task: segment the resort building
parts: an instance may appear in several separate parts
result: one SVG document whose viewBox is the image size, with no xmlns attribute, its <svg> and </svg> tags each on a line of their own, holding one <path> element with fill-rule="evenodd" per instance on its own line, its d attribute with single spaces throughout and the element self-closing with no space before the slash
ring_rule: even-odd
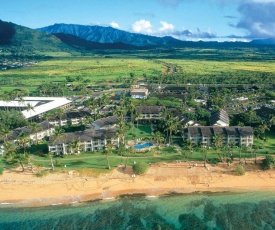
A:
<svg viewBox="0 0 275 230">
<path fill-rule="evenodd" d="M 95 121 L 90 125 L 87 127 L 92 128 L 96 130 L 107 129 L 112 129 L 116 127 L 117 119 L 117 117 L 115 116 L 110 116 L 108 117 L 99 119 Z"/>
<path fill-rule="evenodd" d="M 80 111 L 74 112 L 74 111 L 72 112 L 68 112 L 60 116 L 58 116 L 58 115 L 49 121 L 50 123 L 51 124 L 55 126 L 60 126 L 73 125 L 77 125 L 81 123 L 81 122 L 85 122 L 91 115 L 88 111 Z"/>
<path fill-rule="evenodd" d="M 91 152 L 105 149 L 108 142 L 112 143 L 114 148 L 119 147 L 119 139 L 116 134 L 116 129 L 100 130 L 90 129 L 86 129 L 88 130 L 69 133 L 65 133 L 63 137 L 58 140 L 51 140 L 48 144 L 48 148 L 49 152 L 51 152 L 56 155 L 62 154 L 66 155 L 67 154 L 77 154 L 81 152 Z"/>
<path fill-rule="evenodd" d="M 221 135 L 223 139 L 223 143 L 221 144 L 226 145 L 232 143 L 237 146 L 252 146 L 253 144 L 253 128 L 249 126 L 243 127 L 226 127 L 206 126 L 201 126 L 197 127 L 189 127 L 185 129 L 184 130 L 183 140 L 189 139 L 195 145 L 211 146 L 213 142 L 213 137 L 216 135 Z"/>
<path fill-rule="evenodd" d="M 224 127 L 229 126 L 229 118 L 228 113 L 224 110 L 222 109 L 213 113 L 212 114 L 210 118 L 210 125 L 213 126 L 217 126 Z"/>
<path fill-rule="evenodd" d="M 136 88 L 138 89 L 134 88 L 136 89 L 132 89 L 130 93 L 131 97 L 135 99 L 146 99 L 148 97 L 149 93 L 148 89 L 144 88 Z"/>
<path fill-rule="evenodd" d="M 60 108 L 62 109 L 66 109 L 70 107 L 71 103 L 71 101 L 66 98 L 60 97 L 22 97 L 24 98 L 13 100 L 15 101 L 0 101 L 0 109 L 16 109 L 22 111 L 23 116 L 27 119 L 32 119 L 40 117 L 45 113 L 52 110 Z"/>
<path fill-rule="evenodd" d="M 160 120 L 161 116 L 161 113 L 164 109 L 165 111 L 165 106 L 136 106 L 136 112 L 140 114 L 139 118 L 137 119 L 142 120 Z"/>
<path fill-rule="evenodd" d="M 6 141 L 14 143 L 19 142 L 22 134 L 24 134 L 27 138 L 28 136 L 28 145 L 30 145 L 35 142 L 37 142 L 41 140 L 45 137 L 49 137 L 49 136 L 53 135 L 54 131 L 54 126 L 49 123 L 50 122 L 44 121 L 43 122 L 38 124 L 37 132 L 36 130 L 35 132 L 31 126 L 27 126 L 19 128 L 13 130 L 10 135 L 9 135 L 5 138 L 1 140 L 0 141 L 0 154 L 4 154 L 4 150 L 3 143 Z"/>
<path fill-rule="evenodd" d="M 38 128 L 36 132 L 34 131 L 33 130 L 31 126 L 27 126 L 15 129 L 12 132 L 7 138 L 8 140 L 17 141 L 19 138 L 21 133 L 23 133 L 28 136 L 29 136 L 29 139 L 33 141 L 38 141 L 43 139 L 44 137 L 53 135 L 54 130 L 54 126 L 50 124 L 46 121 L 42 121 L 44 122 L 38 123 Z"/>
</svg>

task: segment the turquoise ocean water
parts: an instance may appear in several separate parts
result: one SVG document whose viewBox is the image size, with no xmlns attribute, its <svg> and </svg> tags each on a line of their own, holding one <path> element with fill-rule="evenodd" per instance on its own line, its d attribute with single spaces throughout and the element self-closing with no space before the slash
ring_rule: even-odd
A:
<svg viewBox="0 0 275 230">
<path fill-rule="evenodd" d="M 7 207 L 3 204 L 0 208 L 0 229 L 3 230 L 9 229 L 13 230 L 36 229 L 103 229 L 125 229 L 129 230 L 138 229 L 154 229 L 158 230 L 171 229 L 190 229 L 195 230 L 206 229 L 258 230 L 275 230 L 275 191 L 273 192 L 254 192 L 232 193 L 195 194 L 185 195 L 171 195 L 158 198 L 132 197 L 126 197 L 110 201 L 97 201 L 71 205 L 42 207 L 38 208 L 23 208 Z"/>
</svg>

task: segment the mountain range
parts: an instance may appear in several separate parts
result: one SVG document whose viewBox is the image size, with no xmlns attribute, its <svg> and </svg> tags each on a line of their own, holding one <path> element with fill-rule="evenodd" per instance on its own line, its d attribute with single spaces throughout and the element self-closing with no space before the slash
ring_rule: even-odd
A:
<svg viewBox="0 0 275 230">
<path fill-rule="evenodd" d="M 132 45 L 137 46 L 175 46 L 182 45 L 182 41 L 175 39 L 171 37 L 158 37 L 141 34 L 132 33 L 110 27 L 94 26 L 90 26 L 70 24 L 56 24 L 38 29 L 40 31 L 54 34 L 56 33 L 60 33 L 73 35 L 86 40 L 89 41 L 101 43 L 123 43 Z"/>
<path fill-rule="evenodd" d="M 184 41 L 176 39 L 170 36 L 160 37 L 146 35 L 142 34 L 132 33 L 110 27 L 94 26 L 89 26 L 73 24 L 68 24 L 60 23 L 37 29 L 41 31 L 54 34 L 57 33 L 70 34 L 89 41 L 101 43 L 123 43 L 132 45 L 137 46 L 141 46 L 178 47 L 184 47 L 189 44 L 199 43 L 198 42 Z M 275 45 L 275 38 L 271 38 L 267 39 L 261 39 L 253 40 L 249 43 L 252 44 Z M 244 42 L 231 42 L 235 44 L 241 43 L 244 44 Z M 228 41 L 224 43 L 229 43 Z M 203 43 L 209 43 L 205 42 Z"/>
<path fill-rule="evenodd" d="M 70 52 L 91 50 L 118 49 L 130 50 L 135 49 L 149 49 L 157 47 L 166 48 L 182 48 L 186 47 L 201 48 L 220 48 L 243 47 L 253 47 L 261 45 L 275 45 L 275 39 L 273 38 L 262 40 L 254 40 L 249 43 L 241 42 L 195 42 L 178 40 L 172 37 L 159 37 L 133 33 L 124 31 L 110 27 L 77 25 L 73 24 L 57 24 L 37 29 L 32 29 L 9 22 L 0 21 L 0 48 L 5 48 L 18 53 L 31 53 L 36 51 L 41 52 L 41 51 L 50 52 L 61 51 Z"/>
</svg>

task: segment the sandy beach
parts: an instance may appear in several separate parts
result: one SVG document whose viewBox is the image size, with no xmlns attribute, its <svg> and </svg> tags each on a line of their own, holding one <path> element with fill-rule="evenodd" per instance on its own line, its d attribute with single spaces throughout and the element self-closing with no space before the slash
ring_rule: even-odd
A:
<svg viewBox="0 0 275 230">
<path fill-rule="evenodd" d="M 151 165 L 146 174 L 133 177 L 133 173 L 131 167 L 127 168 L 125 172 L 122 167 L 115 168 L 109 174 L 102 174 L 98 177 L 79 176 L 77 172 L 69 171 L 66 173 L 50 173 L 46 176 L 41 178 L 37 178 L 30 172 L 21 173 L 20 168 L 13 171 L 6 171 L 0 177 L 0 204 L 3 206 L 14 204 L 22 206 L 43 206 L 48 205 L 73 203 L 99 199 L 112 199 L 120 195 L 127 194 L 136 194 L 141 193 L 150 196 L 156 196 L 171 193 L 215 192 L 233 191 L 262 191 L 266 190 L 275 191 L 275 175 L 274 171 L 264 171 L 260 170 L 252 163 L 246 164 L 246 174 L 243 176 L 236 176 L 233 171 L 234 165 L 229 166 L 225 164 L 214 165 L 208 165 L 208 169 L 204 167 L 202 163 L 191 162 L 191 168 L 188 163 L 176 162 L 174 163 L 163 163 Z"/>
</svg>

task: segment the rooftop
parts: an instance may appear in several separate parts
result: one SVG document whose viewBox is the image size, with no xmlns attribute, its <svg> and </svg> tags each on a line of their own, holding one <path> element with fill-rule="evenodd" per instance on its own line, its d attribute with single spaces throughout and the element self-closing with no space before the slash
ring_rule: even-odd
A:
<svg viewBox="0 0 275 230">
<path fill-rule="evenodd" d="M 165 106 L 136 106 L 136 111 L 141 113 L 142 114 L 156 114 L 162 112 L 165 108 Z"/>
<path fill-rule="evenodd" d="M 16 100 L 8 102 L 4 101 L 0 101 L 0 107 L 17 108 L 24 108 L 22 112 L 23 116 L 27 119 L 31 118 L 54 109 L 61 107 L 70 103 L 72 102 L 66 98 L 60 97 L 25 97 L 21 99 L 23 100 Z M 25 108 L 30 105 L 33 109 L 28 110 Z"/>
<path fill-rule="evenodd" d="M 62 140 L 58 140 L 54 143 L 59 144 L 66 142 L 64 143 L 70 143 L 75 140 L 79 140 L 81 142 L 87 142 L 95 139 L 99 139 L 101 140 L 106 139 L 110 139 L 115 137 L 116 133 L 116 129 L 100 130 L 90 129 L 86 129 L 88 130 L 82 131 L 67 133 L 64 134 L 65 138 Z M 52 141 L 51 141 L 52 143 L 54 142 Z"/>
</svg>

